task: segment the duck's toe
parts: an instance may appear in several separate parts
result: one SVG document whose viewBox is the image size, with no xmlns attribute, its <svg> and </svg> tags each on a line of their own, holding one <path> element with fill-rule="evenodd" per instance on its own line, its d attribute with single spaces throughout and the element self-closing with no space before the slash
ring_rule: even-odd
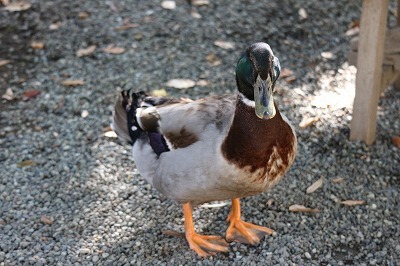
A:
<svg viewBox="0 0 400 266">
<path fill-rule="evenodd" d="M 200 235 L 196 233 L 191 235 L 187 235 L 186 238 L 189 244 L 190 248 L 196 252 L 199 256 L 204 257 L 214 255 L 218 252 L 227 252 L 228 250 L 229 245 L 225 240 L 225 239 L 219 236 L 214 236 Z"/>
<path fill-rule="evenodd" d="M 230 219 L 230 225 L 226 233 L 226 240 L 229 242 L 234 242 L 232 241 L 248 244 L 255 245 L 259 243 L 262 238 L 266 235 L 272 235 L 274 231 L 269 228 L 260 226 L 245 222 L 240 219 Z"/>
</svg>

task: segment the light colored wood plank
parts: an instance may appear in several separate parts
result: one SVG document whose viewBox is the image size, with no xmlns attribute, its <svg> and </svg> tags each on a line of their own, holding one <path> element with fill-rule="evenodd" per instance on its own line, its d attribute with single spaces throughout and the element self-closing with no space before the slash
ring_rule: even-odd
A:
<svg viewBox="0 0 400 266">
<path fill-rule="evenodd" d="M 397 3 L 397 22 L 399 29 L 400 27 L 400 0 L 398 0 Z M 395 82 L 394 83 L 394 87 L 398 90 L 400 91 L 400 74 L 399 76 Z"/>
<path fill-rule="evenodd" d="M 350 139 L 355 140 L 364 140 L 368 145 L 374 142 L 376 134 L 376 125 L 378 98 L 380 92 L 384 43 L 386 30 L 388 6 L 388 0 L 363 0 L 360 27 L 360 31 L 357 62 L 356 87 L 356 93 L 353 106 L 353 117 L 351 123 Z"/>
</svg>

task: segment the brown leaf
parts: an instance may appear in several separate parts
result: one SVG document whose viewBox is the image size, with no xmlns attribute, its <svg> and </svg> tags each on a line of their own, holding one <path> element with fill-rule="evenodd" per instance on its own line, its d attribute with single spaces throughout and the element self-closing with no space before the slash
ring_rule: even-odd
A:
<svg viewBox="0 0 400 266">
<path fill-rule="evenodd" d="M 112 45 L 108 45 L 105 49 L 104 47 L 103 51 L 110 54 L 121 54 L 125 52 L 125 49 L 121 47 L 115 47 L 114 44 L 110 44 Z"/>
<path fill-rule="evenodd" d="M 296 212 L 305 212 L 312 213 L 319 212 L 319 210 L 314 208 L 309 208 L 302 205 L 299 205 L 296 204 L 289 206 L 289 211 Z"/>
<path fill-rule="evenodd" d="M 111 126 L 108 126 L 104 127 L 102 131 L 104 132 L 111 131 L 112 131 L 112 130 Z"/>
<path fill-rule="evenodd" d="M 5 65 L 11 62 L 9 61 L 11 60 L 0 60 L 0 67 Z"/>
<path fill-rule="evenodd" d="M 196 82 L 197 87 L 198 86 L 203 87 L 208 86 L 208 81 L 203 79 L 202 79 Z"/>
<path fill-rule="evenodd" d="M 73 87 L 78 86 L 84 85 L 86 83 L 82 80 L 78 79 L 74 80 L 66 80 L 62 81 L 62 85 L 67 86 Z"/>
<path fill-rule="evenodd" d="M 235 48 L 235 44 L 232 42 L 230 42 L 218 40 L 214 42 L 214 46 L 215 45 L 223 49 L 233 49 Z"/>
<path fill-rule="evenodd" d="M 312 125 L 319 120 L 319 117 L 309 117 L 305 116 L 299 124 L 299 127 L 302 128 L 306 128 Z"/>
<path fill-rule="evenodd" d="M 323 182 L 324 178 L 322 177 L 316 181 L 310 186 L 307 188 L 306 193 L 309 194 L 315 192 L 315 191 L 323 186 Z"/>
<path fill-rule="evenodd" d="M 283 68 L 281 71 L 280 76 L 281 78 L 285 78 L 293 75 L 294 73 L 293 71 L 287 68 Z"/>
<path fill-rule="evenodd" d="M 330 181 L 333 183 L 340 183 L 344 181 L 344 178 L 342 177 L 338 177 L 333 179 Z"/>
<path fill-rule="evenodd" d="M 266 204 L 266 205 L 270 207 L 270 205 L 271 207 L 274 202 L 274 200 L 273 199 L 269 199 Z"/>
<path fill-rule="evenodd" d="M 183 89 L 190 88 L 195 86 L 195 82 L 193 80 L 187 79 L 170 79 L 166 84 L 166 86 L 175 88 L 179 89 Z"/>
<path fill-rule="evenodd" d="M 51 30 L 56 30 L 63 24 L 60 22 L 56 22 L 51 24 L 50 23 L 49 28 Z"/>
<path fill-rule="evenodd" d="M 363 200 L 346 200 L 344 201 L 340 201 L 342 202 L 340 203 L 348 206 L 353 206 L 362 205 L 366 202 Z"/>
<path fill-rule="evenodd" d="M 284 80 L 289 84 L 293 83 L 296 79 L 296 76 L 293 75 L 293 76 L 286 77 Z"/>
<path fill-rule="evenodd" d="M 395 145 L 399 148 L 400 148 L 400 136 L 395 136 L 393 137 L 392 138 L 392 143 Z"/>
<path fill-rule="evenodd" d="M 185 238 L 185 234 L 183 233 L 178 232 L 170 230 L 164 230 L 163 229 L 162 234 L 175 237 Z"/>
<path fill-rule="evenodd" d="M 206 56 L 206 60 L 212 65 L 210 66 L 217 66 L 222 64 L 222 62 L 215 54 L 211 54 L 211 53 Z"/>
<path fill-rule="evenodd" d="M 21 167 L 35 166 L 37 163 L 31 160 L 24 160 L 17 164 L 17 167 L 23 168 Z"/>
<path fill-rule="evenodd" d="M 9 5 L 10 3 L 10 1 L 8 0 L 0 0 L 1 3 L 5 6 Z"/>
<path fill-rule="evenodd" d="M 4 99 L 10 101 L 14 99 L 14 95 L 12 90 L 11 88 L 7 88 L 5 94 L 2 95 L 2 99 Z"/>
<path fill-rule="evenodd" d="M 138 24 L 128 23 L 125 24 L 125 22 L 123 25 L 116 27 L 115 26 L 115 30 L 122 31 L 122 30 L 126 30 L 131 28 L 135 28 L 139 26 Z"/>
<path fill-rule="evenodd" d="M 176 8 L 176 4 L 175 1 L 163 1 L 161 4 L 161 5 L 164 9 L 168 9 L 171 10 Z"/>
<path fill-rule="evenodd" d="M 44 49 L 45 43 L 41 41 L 32 41 L 31 44 L 31 48 L 35 49 L 36 50 L 40 50 Z"/>
<path fill-rule="evenodd" d="M 198 6 L 209 5 L 209 0 L 192 0 L 191 3 L 193 6 Z"/>
<path fill-rule="evenodd" d="M 197 19 L 201 19 L 202 17 L 200 13 L 199 13 L 195 10 L 191 10 L 191 12 L 190 13 L 193 18 Z"/>
<path fill-rule="evenodd" d="M 25 1 L 17 1 L 15 2 L 11 2 L 7 5 L 3 9 L 11 12 L 17 12 L 26 10 L 30 8 L 31 8 L 31 4 L 29 2 Z"/>
<path fill-rule="evenodd" d="M 77 56 L 80 57 L 91 55 L 95 50 L 96 49 L 96 45 L 92 45 L 86 48 L 79 49 L 76 53 Z"/>
<path fill-rule="evenodd" d="M 23 93 L 22 101 L 23 99 L 23 101 L 27 101 L 36 97 L 41 93 L 41 91 L 36 89 L 30 89 L 32 90 L 28 90 Z"/>
<path fill-rule="evenodd" d="M 40 219 L 40 221 L 44 224 L 49 225 L 53 224 L 53 220 L 51 218 L 44 215 L 42 215 Z"/>
<path fill-rule="evenodd" d="M 86 11 L 82 11 L 78 13 L 78 18 L 81 19 L 88 19 L 86 18 L 90 17 L 90 13 Z"/>
</svg>

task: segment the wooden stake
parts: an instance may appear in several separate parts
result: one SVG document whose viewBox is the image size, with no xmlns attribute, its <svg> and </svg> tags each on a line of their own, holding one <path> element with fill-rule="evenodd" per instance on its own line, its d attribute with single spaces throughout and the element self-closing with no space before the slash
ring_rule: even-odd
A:
<svg viewBox="0 0 400 266">
<path fill-rule="evenodd" d="M 351 124 L 350 140 L 362 140 L 371 145 L 375 140 L 376 130 L 377 107 L 380 90 L 383 58 L 384 51 L 384 43 L 386 30 L 388 6 L 388 0 L 363 0 L 360 27 L 360 32 L 358 48 L 356 84 L 356 93 L 353 106 L 353 116 Z"/>
</svg>

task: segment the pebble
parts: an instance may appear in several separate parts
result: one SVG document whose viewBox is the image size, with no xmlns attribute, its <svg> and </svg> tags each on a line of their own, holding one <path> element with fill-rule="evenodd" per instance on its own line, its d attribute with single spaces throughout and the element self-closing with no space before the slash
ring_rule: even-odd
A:
<svg viewBox="0 0 400 266">
<path fill-rule="evenodd" d="M 78 253 L 79 251 L 79 254 L 87 254 L 91 253 L 91 250 L 88 248 L 83 248 L 79 249 Z"/>
<path fill-rule="evenodd" d="M 306 252 L 304 253 L 306 254 L 304 254 L 307 259 L 311 259 L 311 257 L 310 253 Z"/>
<path fill-rule="evenodd" d="M 67 7 L 59 0 L 54 0 L 51 5 L 40 5 L 40 20 L 37 16 L 37 0 L 27 12 L 0 11 L 1 38 L 5 40 L 3 59 L 12 61 L 0 67 L 0 97 L 9 86 L 16 97 L 12 102 L 0 98 L 0 214 L 0 265 L 123 265 L 131 262 L 135 265 L 242 265 L 317 265 L 325 263 L 332 265 L 345 265 L 350 261 L 355 265 L 395 265 L 400 255 L 398 204 L 400 193 L 396 177 L 400 171 L 400 152 L 391 142 L 391 136 L 400 133 L 399 104 L 400 92 L 389 87 L 379 101 L 377 138 L 372 147 L 349 139 L 356 68 L 346 62 L 350 38 L 343 34 L 360 13 L 360 1 L 330 0 L 290 1 L 252 1 L 250 6 L 243 1 L 210 1 L 202 6 L 190 5 L 185 1 L 175 1 L 174 9 L 163 9 L 161 1 L 149 0 L 134 6 L 127 1 L 105 1 L 103 5 L 96 5 L 94 1 L 86 1 L 84 5 Z M 231 243 L 228 253 L 200 260 L 189 247 L 184 239 L 162 235 L 163 230 L 183 231 L 184 224 L 180 205 L 159 193 L 142 179 L 130 155 L 130 147 L 118 139 L 104 136 L 109 129 L 115 97 L 119 89 L 163 90 L 171 96 L 196 98 L 235 92 L 234 67 L 243 49 L 255 40 L 257 35 L 268 41 L 283 66 L 293 72 L 292 79 L 279 78 L 274 99 L 295 127 L 299 142 L 296 161 L 283 180 L 268 192 L 242 200 L 242 219 L 275 229 L 273 237 L 267 236 L 256 246 Z M 217 208 L 196 208 L 193 214 L 198 233 L 223 235 L 226 229 L 225 221 L 229 206 Z M 181 90 L 164 87 L 164 83 L 173 79 L 193 80 L 194 87 Z M 287 207 L 293 204 L 299 204 L 318 209 L 319 213 L 290 213 Z M 43 50 L 27 51 L 32 36 L 41 37 L 46 44 Z M 307 196 L 304 190 L 321 177 L 326 181 L 323 188 Z M 78 58 L 75 52 L 96 43 L 96 50 L 89 56 Z M 19 100 L 26 90 L 37 89 L 42 93 L 26 102 Z M 126 50 L 118 55 L 104 53 L 103 49 L 111 44 Z M 85 85 L 65 88 L 61 82 L 67 79 L 83 80 Z M 306 117 L 317 117 L 318 121 L 306 128 L 300 129 L 298 124 Z M 366 205 L 348 207 L 339 203 L 344 200 L 366 200 Z M 84 20 L 75 15 L 54 17 L 68 12 L 74 15 L 84 11 L 92 13 Z M 235 45 L 232 51 L 214 45 L 215 40 Z M 393 12 L 389 12 L 389 29 L 396 23 Z M 51 217 L 52 223 L 40 223 L 41 216 Z M 207 59 L 211 56 L 222 63 L 211 65 Z M 35 162 L 23 167 L 18 167 L 23 160 Z M 195 11 L 202 16 L 195 19 L 189 14 Z M 340 177 L 344 180 L 337 183 L 330 181 Z M 260 11 L 262 16 L 254 16 L 254 10 Z"/>
</svg>

